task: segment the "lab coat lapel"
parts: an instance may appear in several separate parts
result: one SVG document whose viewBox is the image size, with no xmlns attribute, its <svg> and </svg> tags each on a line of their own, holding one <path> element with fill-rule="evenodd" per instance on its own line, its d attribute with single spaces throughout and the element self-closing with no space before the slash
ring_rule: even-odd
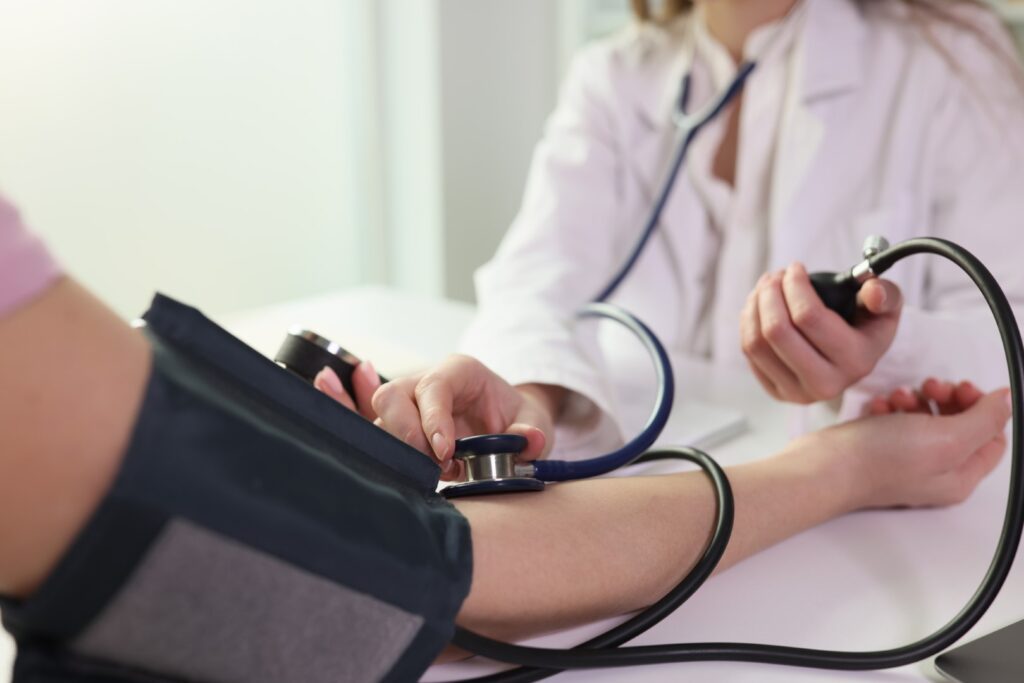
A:
<svg viewBox="0 0 1024 683">
<path fill-rule="evenodd" d="M 787 87 L 774 166 L 770 205 L 772 233 L 771 267 L 781 267 L 794 260 L 806 260 L 810 254 L 820 254 L 824 245 L 821 240 L 830 228 L 830 217 L 823 210 L 830 203 L 822 198 L 832 197 L 843 184 L 841 165 L 833 162 L 843 157 L 856 142 L 853 136 L 844 133 L 844 120 L 856 106 L 856 94 L 862 80 L 866 32 L 863 18 L 852 0 L 807 0 L 809 4 L 806 23 L 795 53 L 796 67 L 791 72 L 795 81 Z"/>
<path fill-rule="evenodd" d="M 631 148 L 628 157 L 632 166 L 652 200 L 663 182 L 669 163 L 679 141 L 678 130 L 672 119 L 673 113 L 678 104 L 682 80 L 692 67 L 692 51 L 688 46 L 676 47 L 676 57 L 659 68 L 638 69 L 636 109 L 638 125 L 634 128 L 633 138 L 629 143 Z M 672 31 L 684 31 L 684 24 L 680 23 Z M 639 60 L 646 58 L 642 53 L 634 57 Z M 651 51 L 658 48 L 650 45 Z"/>
<path fill-rule="evenodd" d="M 641 189 L 641 205 L 644 219 L 665 181 L 669 166 L 682 137 L 672 118 L 678 104 L 682 79 L 692 68 L 693 51 L 688 42 L 692 36 L 687 23 L 690 17 L 684 17 L 665 30 L 661 37 L 669 42 L 653 49 L 673 49 L 673 58 L 653 68 L 643 69 L 634 65 L 634 73 L 639 74 L 636 104 L 637 122 L 627 143 L 630 168 Z M 692 335 L 686 332 L 695 328 L 701 312 L 700 302 L 717 255 L 717 239 L 684 168 L 680 173 L 670 195 L 655 239 L 664 242 L 663 250 L 674 264 L 675 278 L 672 287 L 678 294 L 678 330 L 672 331 L 671 337 L 690 341 L 683 343 L 688 352 L 694 352 Z M 694 78 L 706 77 L 705 73 L 697 73 Z"/>
</svg>

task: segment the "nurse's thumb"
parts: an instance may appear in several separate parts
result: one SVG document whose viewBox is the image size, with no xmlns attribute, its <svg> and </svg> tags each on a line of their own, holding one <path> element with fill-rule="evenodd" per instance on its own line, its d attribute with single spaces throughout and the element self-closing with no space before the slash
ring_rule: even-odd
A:
<svg viewBox="0 0 1024 683">
<path fill-rule="evenodd" d="M 872 314 L 877 316 L 897 314 L 901 310 L 903 302 L 902 294 L 898 286 L 891 281 L 884 279 L 871 279 L 866 282 L 858 293 L 858 304 Z"/>
<path fill-rule="evenodd" d="M 524 461 L 531 461 L 543 457 L 546 453 L 548 443 L 548 439 L 544 432 L 537 427 L 524 423 L 514 423 L 508 427 L 507 432 L 520 435 L 527 439 L 527 446 L 518 458 Z"/>
</svg>

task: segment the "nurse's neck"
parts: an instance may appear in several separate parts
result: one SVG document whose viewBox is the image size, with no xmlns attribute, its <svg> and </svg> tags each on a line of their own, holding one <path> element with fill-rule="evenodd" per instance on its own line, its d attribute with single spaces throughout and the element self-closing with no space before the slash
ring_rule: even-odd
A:
<svg viewBox="0 0 1024 683">
<path fill-rule="evenodd" d="M 800 0 L 697 0 L 704 14 L 709 33 L 726 48 L 737 64 L 742 60 L 744 46 L 747 38 L 754 30 L 763 25 L 782 18 Z"/>
</svg>

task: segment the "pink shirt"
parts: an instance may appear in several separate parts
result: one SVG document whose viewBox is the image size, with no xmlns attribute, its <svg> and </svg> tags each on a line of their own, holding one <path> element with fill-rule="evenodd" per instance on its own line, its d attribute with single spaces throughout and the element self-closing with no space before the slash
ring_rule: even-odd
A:
<svg viewBox="0 0 1024 683">
<path fill-rule="evenodd" d="M 0 318 L 4 317 L 43 291 L 61 274 L 61 270 L 42 242 L 26 230 L 16 209 L 0 195 Z"/>
</svg>

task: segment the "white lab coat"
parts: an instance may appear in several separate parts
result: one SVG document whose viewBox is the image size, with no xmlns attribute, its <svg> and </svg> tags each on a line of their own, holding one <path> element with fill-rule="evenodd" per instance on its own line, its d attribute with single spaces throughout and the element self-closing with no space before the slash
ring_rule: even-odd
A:
<svg viewBox="0 0 1024 683">
<path fill-rule="evenodd" d="M 858 3 L 851 0 L 809 0 L 786 73 L 777 127 L 758 127 L 756 103 L 745 100 L 740 146 L 759 144 L 773 136 L 766 263 L 772 270 L 800 260 L 811 270 L 842 270 L 857 262 L 865 236 L 881 233 L 894 242 L 925 234 L 947 238 L 966 246 L 990 267 L 1015 305 L 1024 304 L 1024 252 L 1020 236 L 1024 221 L 1024 101 L 1009 69 L 970 32 L 939 24 L 931 30 L 947 56 L 902 14 L 900 3 Z M 637 27 L 585 49 L 575 60 L 533 162 L 522 209 L 492 261 L 477 272 L 479 315 L 464 339 L 463 350 L 477 356 L 512 383 L 539 382 L 566 386 L 582 399 L 568 418 L 604 438 L 636 427 L 615 421 L 618 390 L 648 360 L 629 338 L 596 344 L 573 323 L 573 312 L 601 289 L 636 239 L 677 140 L 671 113 L 692 54 L 685 17 L 669 28 Z M 676 358 L 698 353 L 692 333 L 702 306 L 710 306 L 713 346 L 708 363 L 746 367 L 739 344 L 738 312 L 761 271 L 743 263 L 724 263 L 705 211 L 685 173 L 680 176 L 656 234 L 637 267 L 613 299 L 652 326 Z M 1007 382 L 993 323 L 967 277 L 933 258 L 921 256 L 902 262 L 886 274 L 901 286 L 906 304 L 896 341 L 871 375 L 844 395 L 842 413 L 856 416 L 870 393 L 918 383 L 928 376 L 973 380 L 990 389 Z M 964 9 L 966 19 L 980 24 L 1002 49 L 1013 50 L 994 19 L 979 9 Z M 755 72 L 747 94 L 769 74 Z"/>
</svg>

